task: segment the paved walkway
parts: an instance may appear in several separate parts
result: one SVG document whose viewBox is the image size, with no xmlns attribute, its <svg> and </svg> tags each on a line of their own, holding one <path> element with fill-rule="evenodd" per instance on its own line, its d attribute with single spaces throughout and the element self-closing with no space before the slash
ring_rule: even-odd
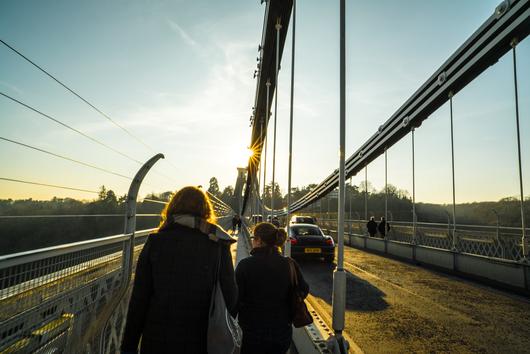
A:
<svg viewBox="0 0 530 354">
<path fill-rule="evenodd" d="M 456 352 L 461 353 L 530 353 L 530 299 L 500 291 L 455 277 L 429 270 L 406 263 L 347 247 L 345 251 L 345 267 L 348 272 L 347 283 L 346 333 L 366 353 Z M 331 313 L 332 274 L 334 267 L 320 262 L 300 261 L 303 271 L 311 287 L 312 301 L 324 311 Z"/>
</svg>

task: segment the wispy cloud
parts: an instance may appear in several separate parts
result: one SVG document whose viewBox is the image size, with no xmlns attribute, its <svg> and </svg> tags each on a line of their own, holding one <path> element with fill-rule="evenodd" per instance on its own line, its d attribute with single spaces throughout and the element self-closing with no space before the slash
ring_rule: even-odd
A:
<svg viewBox="0 0 530 354">
<path fill-rule="evenodd" d="M 15 92 L 20 95 L 23 95 L 23 91 L 17 87 L 8 83 L 9 82 L 1 81 L 0 82 L 0 86 L 6 87 L 8 89 Z"/>
<path fill-rule="evenodd" d="M 248 136 L 248 118 L 250 114 L 255 82 L 252 78 L 252 72 L 254 65 L 254 43 L 249 41 L 229 41 L 210 37 L 208 41 L 211 54 L 215 59 L 206 67 L 207 73 L 207 80 L 194 91 L 186 92 L 149 92 L 151 100 L 136 105 L 116 115 L 127 127 L 131 127 L 133 131 L 139 131 L 148 132 L 161 138 L 168 138 L 172 145 L 186 146 L 192 143 L 197 144 L 197 136 L 201 136 L 205 142 L 210 141 L 214 142 L 229 136 Z M 219 150 L 219 143 L 204 144 L 205 150 L 214 151 Z"/>
<path fill-rule="evenodd" d="M 179 24 L 172 20 L 168 19 L 167 21 L 170 28 L 174 31 L 189 45 L 193 47 L 197 47 L 198 43 L 188 34 L 188 32 L 183 29 Z"/>
</svg>

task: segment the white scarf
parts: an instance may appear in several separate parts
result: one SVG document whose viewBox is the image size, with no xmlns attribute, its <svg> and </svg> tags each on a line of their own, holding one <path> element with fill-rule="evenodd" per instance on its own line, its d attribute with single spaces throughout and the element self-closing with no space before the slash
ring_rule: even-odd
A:
<svg viewBox="0 0 530 354">
<path fill-rule="evenodd" d="M 191 228 L 196 229 L 207 235 L 208 235 L 209 239 L 216 242 L 222 240 L 232 243 L 237 241 L 234 237 L 230 236 L 223 228 L 218 225 L 209 223 L 204 219 L 192 215 L 183 214 L 179 215 L 173 215 L 173 222 L 177 224 Z"/>
</svg>

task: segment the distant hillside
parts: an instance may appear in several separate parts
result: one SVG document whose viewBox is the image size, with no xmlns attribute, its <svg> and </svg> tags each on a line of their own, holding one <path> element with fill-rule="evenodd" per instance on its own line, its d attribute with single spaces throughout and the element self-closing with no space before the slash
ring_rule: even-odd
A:
<svg viewBox="0 0 530 354">
<path fill-rule="evenodd" d="M 119 216 L 76 217 L 60 218 L 49 217 L 41 218 L 0 218 L 0 254 L 7 254 L 56 245 L 124 233 L 124 225 L 125 196 L 117 197 L 113 191 L 102 187 L 98 199 L 93 201 L 81 201 L 69 198 L 54 198 L 48 201 L 26 200 L 0 200 L 0 215 L 18 216 L 39 215 L 83 215 L 106 214 L 122 214 Z M 163 204 L 147 202 L 139 202 L 137 208 L 137 214 L 159 214 L 163 208 Z M 159 217 L 137 217 L 137 229 L 143 229 L 155 227 L 159 224 Z M 152 195 L 150 199 L 157 199 L 160 197 Z"/>
<path fill-rule="evenodd" d="M 48 201 L 28 200 L 0 200 L 0 215 L 17 216 L 40 215 L 74 215 L 119 214 L 119 216 L 108 216 L 64 218 L 47 217 L 43 218 L 0 218 L 0 254 L 7 254 L 123 233 L 124 224 L 125 196 L 117 197 L 113 191 L 102 186 L 98 198 L 92 201 L 82 201 L 69 198 L 54 198 Z M 457 224 L 496 225 L 496 212 L 499 216 L 501 226 L 521 227 L 520 202 L 514 198 L 505 198 L 495 202 L 482 202 L 458 204 L 456 208 Z M 390 221 L 412 221 L 412 201 L 407 191 L 399 190 L 393 186 L 388 187 L 388 208 Z M 424 203 L 418 203 L 416 207 L 419 222 L 428 222 L 447 223 L 449 215 L 452 218 L 452 205 L 444 205 Z M 357 186 L 347 186 L 346 201 L 346 216 L 350 214 L 350 206 L 353 219 L 364 218 L 365 193 Z M 372 190 L 368 195 L 368 205 L 369 215 L 378 218 L 384 215 L 385 199 L 385 192 Z M 336 217 L 337 199 L 325 197 L 316 205 L 306 210 L 316 212 L 322 210 L 325 214 L 329 209 L 331 217 Z M 164 204 L 148 202 L 138 202 L 137 214 L 160 214 Z M 159 222 L 159 216 L 137 217 L 137 229 L 155 228 Z M 214 189 L 213 192 L 229 204 L 233 199 L 233 189 L 229 185 L 222 193 Z M 292 200 L 297 200 L 311 190 L 315 184 L 300 188 L 292 188 Z M 286 205 L 286 196 L 280 196 L 279 186 L 275 186 L 275 194 L 281 208 Z M 168 200 L 171 192 L 166 192 L 159 195 L 149 195 L 148 199 Z M 530 224 L 530 197 L 525 200 L 526 221 Z M 265 204 L 270 203 L 270 186 L 266 189 Z"/>
</svg>

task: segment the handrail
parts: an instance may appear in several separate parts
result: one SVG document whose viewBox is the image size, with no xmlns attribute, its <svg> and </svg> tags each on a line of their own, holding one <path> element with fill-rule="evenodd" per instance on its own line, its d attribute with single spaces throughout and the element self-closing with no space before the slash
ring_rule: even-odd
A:
<svg viewBox="0 0 530 354">
<path fill-rule="evenodd" d="M 467 228 L 475 228 L 490 229 L 494 230 L 499 229 L 507 230 L 520 231 L 522 227 L 504 226 L 499 226 L 499 227 L 491 225 L 486 225 L 464 224 L 455 224 L 456 227 Z M 416 225 L 438 226 L 442 226 L 447 228 L 448 223 L 420 222 L 416 222 Z M 398 225 L 408 225 L 414 223 L 411 221 L 388 221 L 389 224 Z M 349 219 L 344 222 L 355 222 L 357 223 L 362 222 L 366 222 L 369 220 L 359 219 Z M 327 221 L 336 222 L 338 219 L 326 219 L 320 218 L 319 221 Z M 526 230 L 530 231 L 530 228 L 526 228 Z M 454 226 L 450 222 L 449 225 Z"/>
<path fill-rule="evenodd" d="M 0 264 L 2 268 L 9 267 L 40 260 L 50 257 L 58 256 L 73 252 L 96 248 L 96 247 L 121 242 L 130 238 L 131 234 L 121 234 L 101 238 L 93 240 L 82 241 L 39 249 L 0 256 Z"/>
<path fill-rule="evenodd" d="M 512 261 L 518 263 L 524 262 L 521 238 L 522 229 L 513 227 L 503 227 L 463 224 L 457 224 L 453 229 L 452 224 L 432 223 L 418 223 L 399 221 L 390 223 L 391 229 L 384 235 L 377 234 L 376 238 L 391 242 L 396 242 L 447 250 L 454 252 L 500 260 Z M 348 235 L 356 235 L 370 238 L 365 224 L 367 220 L 347 220 L 344 225 L 348 231 Z M 329 228 L 336 228 L 337 219 L 320 219 L 323 229 L 332 232 L 336 231 Z M 452 240 L 456 236 L 454 247 Z"/>
</svg>

